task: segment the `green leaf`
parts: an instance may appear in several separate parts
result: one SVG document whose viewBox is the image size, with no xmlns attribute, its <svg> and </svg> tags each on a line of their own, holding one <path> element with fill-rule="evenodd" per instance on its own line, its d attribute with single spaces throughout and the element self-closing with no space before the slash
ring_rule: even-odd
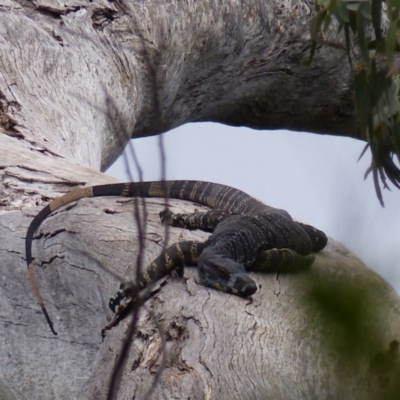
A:
<svg viewBox="0 0 400 400">
<path fill-rule="evenodd" d="M 330 4 L 332 0 L 318 0 L 317 3 L 320 6 L 325 8 Z"/>
<path fill-rule="evenodd" d="M 316 46 L 317 46 L 317 42 L 313 40 L 311 43 L 310 54 L 309 59 L 307 65 L 310 66 L 312 61 L 315 54 Z"/>
<path fill-rule="evenodd" d="M 391 67 L 393 62 L 393 55 L 396 42 L 397 35 L 397 31 L 398 29 L 395 23 L 391 22 L 388 29 L 386 37 L 385 50 L 386 59 L 389 67 Z"/>
<path fill-rule="evenodd" d="M 369 67 L 370 63 L 369 54 L 368 48 L 365 35 L 365 19 L 361 13 L 357 13 L 356 19 L 357 29 L 357 35 L 362 57 L 366 65 Z"/>
<path fill-rule="evenodd" d="M 350 50 L 351 50 L 350 33 L 349 26 L 347 23 L 344 27 L 345 35 L 346 48 L 346 52 L 349 62 L 350 66 L 352 66 L 352 62 Z"/>
<path fill-rule="evenodd" d="M 363 138 L 367 138 L 368 132 L 368 113 L 370 110 L 370 101 L 369 86 L 367 78 L 367 74 L 365 70 L 361 70 L 355 74 L 355 79 L 354 83 L 355 91 L 355 105 L 356 113 L 360 128 L 361 134 Z"/>
<path fill-rule="evenodd" d="M 361 13 L 364 18 L 369 19 L 371 15 L 371 5 L 369 1 L 367 2 L 360 3 L 359 11 L 357 12 Z"/>
<path fill-rule="evenodd" d="M 349 11 L 357 12 L 359 8 L 360 4 L 361 3 L 355 2 L 354 3 L 350 3 L 346 6 Z"/>
<path fill-rule="evenodd" d="M 400 5 L 398 0 L 388 0 L 387 3 L 387 13 L 388 17 L 391 22 L 395 22 L 399 21 L 400 11 Z"/>
<path fill-rule="evenodd" d="M 349 21 L 349 25 L 351 28 L 354 35 L 356 35 L 357 27 L 356 18 L 358 13 L 352 12 L 351 11 Z"/>
<path fill-rule="evenodd" d="M 371 102 L 372 107 L 377 107 L 382 98 L 385 93 L 389 88 L 391 83 L 390 79 L 386 77 L 386 71 L 382 70 L 378 70 L 374 60 L 371 64 L 370 78 L 371 90 Z"/>
<path fill-rule="evenodd" d="M 343 22 L 348 23 L 349 21 L 349 11 L 347 7 L 345 2 L 339 1 L 337 7 L 337 11 L 335 14 L 335 15 L 339 22 L 341 27 L 343 24 Z"/>
<path fill-rule="evenodd" d="M 319 34 L 321 27 L 322 24 L 327 16 L 327 10 L 325 9 L 318 13 L 311 19 L 310 24 L 310 29 L 311 37 L 313 41 L 318 42 L 319 40 Z"/>
<path fill-rule="evenodd" d="M 381 25 L 382 11 L 382 0 L 371 0 L 371 12 L 372 24 L 374 29 L 375 35 L 375 37 L 377 41 L 381 41 L 382 39 Z"/>
</svg>

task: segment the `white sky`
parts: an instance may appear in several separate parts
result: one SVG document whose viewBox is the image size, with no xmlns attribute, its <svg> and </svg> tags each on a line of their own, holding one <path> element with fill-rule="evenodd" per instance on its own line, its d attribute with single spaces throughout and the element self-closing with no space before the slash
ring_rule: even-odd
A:
<svg viewBox="0 0 400 400">
<path fill-rule="evenodd" d="M 384 190 L 385 209 L 381 207 L 375 193 L 371 176 L 365 182 L 363 178 L 371 159 L 369 150 L 357 164 L 358 158 L 366 143 L 348 138 L 285 131 L 256 131 L 246 128 L 235 128 L 213 123 L 197 123 L 185 125 L 164 134 L 163 139 L 166 156 L 166 178 L 202 180 L 226 184 L 240 189 L 270 205 L 285 209 L 295 218 L 315 226 L 346 245 L 370 267 L 379 273 L 400 292 L 400 272 L 399 268 L 400 250 L 400 216 L 399 212 L 400 190 L 393 187 L 391 192 Z M 143 180 L 158 180 L 162 177 L 158 136 L 131 140 L 143 171 Z M 122 180 L 129 180 L 125 161 L 122 155 L 107 172 Z M 132 162 L 130 170 L 135 180 L 139 179 Z M 127 147 L 128 159 L 133 159 Z"/>
</svg>

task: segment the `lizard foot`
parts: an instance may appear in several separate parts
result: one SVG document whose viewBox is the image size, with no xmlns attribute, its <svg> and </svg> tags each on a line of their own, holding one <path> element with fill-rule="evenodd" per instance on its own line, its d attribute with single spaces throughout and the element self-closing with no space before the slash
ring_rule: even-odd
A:
<svg viewBox="0 0 400 400">
<path fill-rule="evenodd" d="M 132 312 L 135 307 L 139 307 L 147 300 L 161 290 L 161 287 L 165 285 L 166 280 L 158 287 L 154 288 L 151 290 L 148 288 L 138 292 L 135 284 L 131 280 L 120 285 L 120 290 L 115 295 L 110 298 L 109 305 L 111 309 L 115 314 L 111 321 L 106 325 L 105 325 L 101 331 L 102 340 L 104 339 L 106 331 L 110 330 L 116 326 Z M 116 307 L 118 307 L 117 311 L 115 312 Z"/>
<path fill-rule="evenodd" d="M 182 227 L 184 228 L 186 226 L 185 221 L 185 214 L 176 214 L 172 213 L 169 209 L 165 209 L 159 213 L 160 218 L 163 225 L 165 224 L 168 225 L 176 227 Z"/>
<path fill-rule="evenodd" d="M 109 307 L 112 311 L 113 313 L 117 312 L 115 311 L 118 306 L 120 306 L 121 302 L 124 298 L 125 297 L 125 293 L 121 288 L 115 295 L 110 298 L 109 303 Z"/>
<path fill-rule="evenodd" d="M 106 331 L 110 330 L 114 327 L 118 325 L 131 311 L 133 309 L 134 303 L 134 299 L 130 298 L 123 298 L 125 299 L 120 298 L 118 304 L 118 309 L 116 313 L 110 322 L 102 328 L 101 332 L 102 340 L 104 340 L 105 335 Z M 111 299 L 110 298 L 110 303 L 111 303 Z"/>
<path fill-rule="evenodd" d="M 128 282 L 121 283 L 120 287 L 118 291 L 115 295 L 110 298 L 109 302 L 109 306 L 111 310 L 112 310 L 114 314 L 115 312 L 116 307 L 120 306 L 121 302 L 124 298 L 129 296 L 135 299 L 138 292 L 139 291 L 137 286 L 134 281 L 126 281 Z"/>
</svg>

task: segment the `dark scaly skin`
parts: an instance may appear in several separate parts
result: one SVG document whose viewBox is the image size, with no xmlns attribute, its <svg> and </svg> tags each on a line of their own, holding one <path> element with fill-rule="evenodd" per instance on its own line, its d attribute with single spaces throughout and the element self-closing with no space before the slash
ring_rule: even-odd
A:
<svg viewBox="0 0 400 400">
<path fill-rule="evenodd" d="M 239 190 L 223 185 L 198 181 L 167 181 L 163 182 L 145 182 L 102 185 L 74 190 L 50 203 L 32 220 L 26 235 L 26 257 L 29 275 L 36 296 L 52 332 L 56 333 L 39 291 L 33 269 L 32 245 L 33 235 L 44 219 L 54 211 L 65 205 L 86 197 L 112 196 L 135 197 L 158 197 L 188 200 L 213 208 L 210 212 L 184 215 L 171 213 L 167 210 L 160 215 L 164 223 L 191 229 L 201 229 L 213 233 L 210 239 L 203 243 L 188 241 L 174 244 L 153 261 L 137 282 L 130 281 L 121 285 L 121 289 L 110 300 L 110 307 L 114 310 L 126 296 L 135 297 L 137 293 L 176 268 L 185 265 L 197 265 L 202 282 L 208 286 L 244 297 L 251 295 L 256 291 L 256 283 L 247 275 L 246 270 L 262 271 L 291 270 L 311 264 L 314 258 L 313 253 L 319 251 L 325 247 L 327 239 L 324 233 L 310 226 L 295 222 L 286 211 L 270 207 Z"/>
</svg>

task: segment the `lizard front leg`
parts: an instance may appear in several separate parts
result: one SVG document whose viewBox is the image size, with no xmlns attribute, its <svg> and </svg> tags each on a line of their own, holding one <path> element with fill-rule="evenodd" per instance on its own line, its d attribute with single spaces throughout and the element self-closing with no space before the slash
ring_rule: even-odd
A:
<svg viewBox="0 0 400 400">
<path fill-rule="evenodd" d="M 110 309 L 114 312 L 124 298 L 131 297 L 134 301 L 139 292 L 146 288 L 159 279 L 169 274 L 175 269 L 183 265 L 192 266 L 196 266 L 198 258 L 207 242 L 185 241 L 175 243 L 169 247 L 163 252 L 152 262 L 148 268 L 144 270 L 137 281 L 133 281 L 133 280 L 122 283 L 118 292 L 110 298 L 109 305 Z"/>
</svg>

